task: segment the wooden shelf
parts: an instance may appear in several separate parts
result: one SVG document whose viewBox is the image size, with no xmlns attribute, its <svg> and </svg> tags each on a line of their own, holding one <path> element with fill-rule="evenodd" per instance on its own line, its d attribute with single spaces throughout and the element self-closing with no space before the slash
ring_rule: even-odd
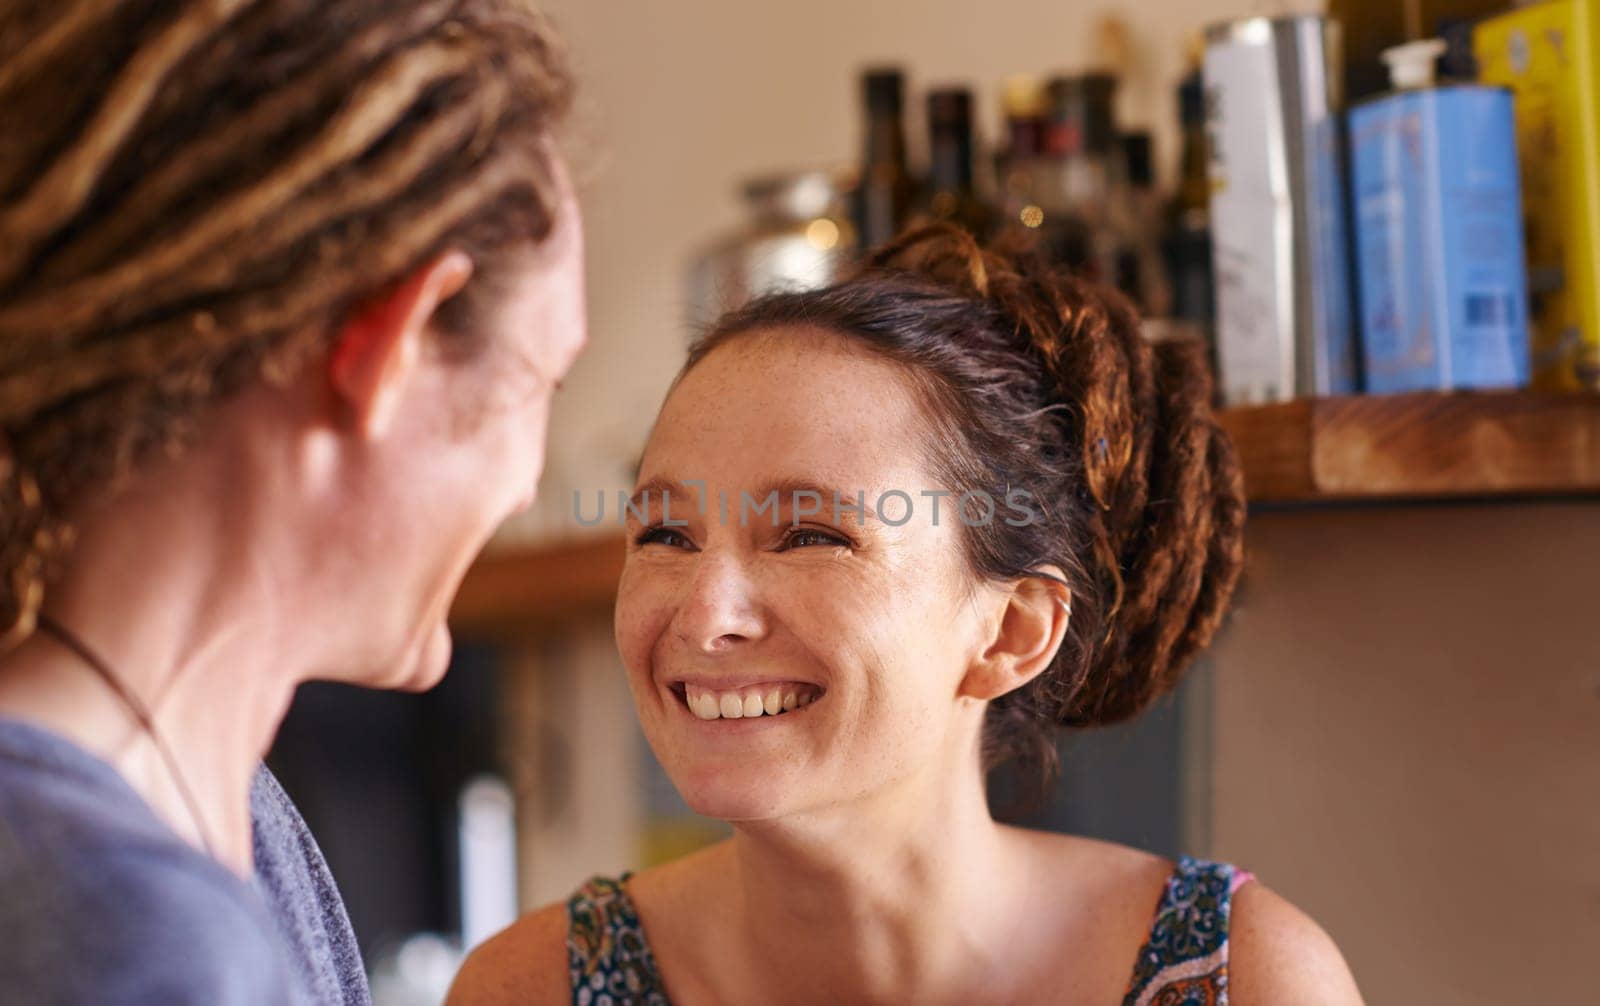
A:
<svg viewBox="0 0 1600 1006">
<path fill-rule="evenodd" d="M 1222 418 L 1239 451 L 1252 504 L 1591 495 L 1600 496 L 1600 395 L 1487 392 L 1479 393 L 1436 393 L 1323 399 L 1224 411 Z"/>
<path fill-rule="evenodd" d="M 624 559 L 624 538 L 618 533 L 530 548 L 490 548 L 473 566 L 464 581 L 451 610 L 450 623 L 455 630 L 478 635 L 525 634 L 565 623 L 577 618 L 610 614 Z"/>
<path fill-rule="evenodd" d="M 1349 397 L 1226 410 L 1221 419 L 1238 447 L 1252 504 L 1364 501 L 1600 495 L 1600 395 L 1552 395 L 1516 392 Z M 471 568 L 452 610 L 451 623 L 459 630 L 479 634 L 527 634 L 577 618 L 609 614 L 623 562 L 624 546 L 620 532 L 536 548 L 490 550 Z"/>
</svg>

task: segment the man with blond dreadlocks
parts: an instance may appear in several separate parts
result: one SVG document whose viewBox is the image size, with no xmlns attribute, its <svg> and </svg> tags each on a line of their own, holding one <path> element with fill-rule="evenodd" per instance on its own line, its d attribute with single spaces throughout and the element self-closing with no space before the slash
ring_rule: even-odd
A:
<svg viewBox="0 0 1600 1006">
<path fill-rule="evenodd" d="M 546 22 L 520 0 L 0 0 L 0 1001 L 35 1003 L 363 1003 L 371 999 L 338 890 L 299 815 L 261 763 L 298 684 L 315 678 L 378 688 L 427 689 L 445 672 L 451 648 L 444 618 L 465 570 L 501 520 L 533 500 L 553 392 L 585 342 L 580 215 L 552 137 L 569 103 L 570 81 L 560 44 Z"/>
</svg>

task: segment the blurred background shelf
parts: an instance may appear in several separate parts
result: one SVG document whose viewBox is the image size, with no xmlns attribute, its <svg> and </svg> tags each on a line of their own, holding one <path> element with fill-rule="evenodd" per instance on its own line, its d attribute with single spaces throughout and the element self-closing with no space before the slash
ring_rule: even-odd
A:
<svg viewBox="0 0 1600 1006">
<path fill-rule="evenodd" d="M 462 585 L 451 612 L 450 623 L 458 633 L 495 637 L 558 629 L 577 619 L 598 616 L 609 617 L 624 558 L 624 538 L 618 533 L 535 546 L 490 548 L 472 567 Z"/>
<path fill-rule="evenodd" d="M 1456 392 L 1323 399 L 1227 410 L 1221 416 L 1239 451 L 1252 504 L 1316 502 L 1600 496 L 1600 395 L 1523 392 L 1466 393 Z"/>
</svg>

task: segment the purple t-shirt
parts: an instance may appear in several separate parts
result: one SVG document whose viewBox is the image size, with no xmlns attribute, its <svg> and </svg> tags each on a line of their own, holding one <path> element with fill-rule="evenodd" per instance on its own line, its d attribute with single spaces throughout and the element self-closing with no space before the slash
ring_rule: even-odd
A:
<svg viewBox="0 0 1600 1006">
<path fill-rule="evenodd" d="M 0 716 L 0 999 L 33 1004 L 142 1003 L 266 1006 L 306 1003 L 369 1004 L 369 993 L 342 904 L 304 823 L 263 766 L 251 789 L 258 873 L 249 883 L 180 839 L 110 765 L 53 732 Z"/>
</svg>

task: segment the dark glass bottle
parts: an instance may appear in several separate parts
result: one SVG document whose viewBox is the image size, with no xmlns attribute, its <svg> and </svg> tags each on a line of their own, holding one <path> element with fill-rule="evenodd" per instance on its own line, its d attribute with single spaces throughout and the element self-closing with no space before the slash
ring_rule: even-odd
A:
<svg viewBox="0 0 1600 1006">
<path fill-rule="evenodd" d="M 870 248 L 895 237 L 908 220 L 916 194 L 916 185 L 909 172 L 903 114 L 904 100 L 904 75 L 899 69 L 873 69 L 863 74 L 862 83 L 865 112 L 864 156 L 855 198 L 856 227 L 862 248 Z"/>
<path fill-rule="evenodd" d="M 1174 318 L 1200 326 L 1209 336 L 1214 322 L 1215 300 L 1209 211 L 1210 201 L 1204 87 L 1199 69 L 1184 78 L 1178 89 L 1182 142 L 1178 189 L 1168 211 L 1164 253 L 1172 286 L 1172 314 Z"/>
<path fill-rule="evenodd" d="M 1031 76 L 1019 75 L 1007 79 L 1002 94 L 1008 142 L 996 161 L 1001 182 L 1001 221 L 998 230 L 1009 243 L 1038 249 L 1054 262 L 1074 269 L 1082 267 L 1089 257 L 1089 234 L 1082 221 L 1071 211 L 1064 182 L 1064 157 L 1052 147 L 1049 93 L 1044 83 Z"/>
<path fill-rule="evenodd" d="M 974 135 L 971 91 L 965 88 L 934 89 L 927 96 L 927 113 L 929 133 L 929 177 L 924 199 L 917 215 L 919 220 L 950 222 L 962 227 L 980 239 L 987 238 L 994 229 L 995 215 L 993 208 L 979 197 L 976 186 L 974 164 Z"/>
<path fill-rule="evenodd" d="M 1105 73 L 1052 79 L 1048 91 L 1052 118 L 1046 148 L 1056 160 L 1059 187 L 1066 209 L 1089 235 L 1082 262 L 1069 263 L 1097 281 L 1117 286 L 1125 265 L 1135 257 L 1136 240 L 1122 167 L 1122 154 L 1113 111 L 1117 79 Z"/>
<path fill-rule="evenodd" d="M 1138 304 L 1147 317 L 1165 317 L 1171 312 L 1171 291 L 1161 244 L 1164 224 L 1162 200 L 1157 191 L 1154 173 L 1152 136 L 1146 132 L 1134 131 L 1120 136 L 1122 198 L 1126 204 L 1128 223 L 1127 239 L 1119 251 L 1118 287 Z"/>
</svg>

